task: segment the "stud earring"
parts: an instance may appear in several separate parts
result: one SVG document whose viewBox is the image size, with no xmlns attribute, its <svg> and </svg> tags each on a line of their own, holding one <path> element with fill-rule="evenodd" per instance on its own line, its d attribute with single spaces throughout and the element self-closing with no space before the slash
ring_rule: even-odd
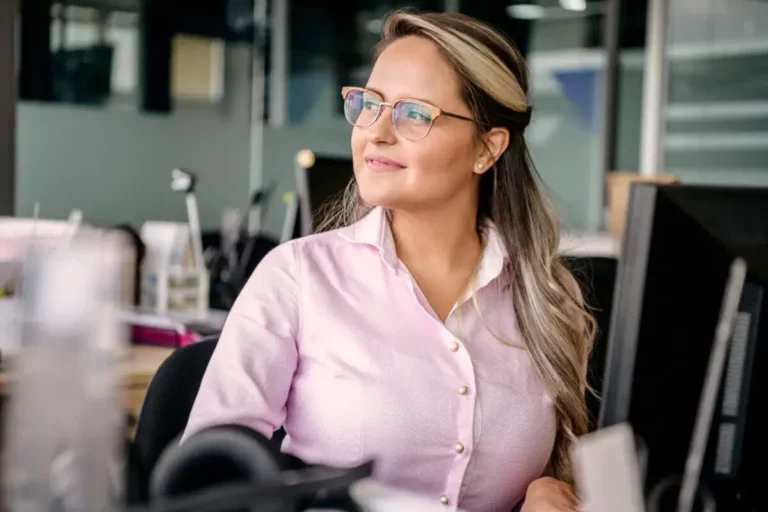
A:
<svg viewBox="0 0 768 512">
<path fill-rule="evenodd" d="M 483 164 L 482 163 L 478 163 L 477 166 L 478 169 L 482 169 L 483 168 Z"/>
</svg>

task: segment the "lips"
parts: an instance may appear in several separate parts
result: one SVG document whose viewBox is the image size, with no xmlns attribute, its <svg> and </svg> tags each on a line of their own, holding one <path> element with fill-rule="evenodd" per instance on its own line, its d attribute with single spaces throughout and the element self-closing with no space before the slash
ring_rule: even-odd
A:
<svg viewBox="0 0 768 512">
<path fill-rule="evenodd" d="M 399 170 L 405 167 L 404 165 L 396 161 L 382 156 L 376 155 L 372 155 L 365 158 L 367 164 L 372 170 L 391 171 Z"/>
</svg>

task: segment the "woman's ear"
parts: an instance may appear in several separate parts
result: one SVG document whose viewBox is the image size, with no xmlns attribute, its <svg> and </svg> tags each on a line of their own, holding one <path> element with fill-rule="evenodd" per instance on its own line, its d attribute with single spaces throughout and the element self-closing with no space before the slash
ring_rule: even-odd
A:
<svg viewBox="0 0 768 512">
<path fill-rule="evenodd" d="M 493 128 L 482 135 L 483 144 L 483 148 L 480 154 L 478 164 L 474 171 L 478 174 L 484 174 L 488 169 L 492 168 L 509 145 L 510 135 L 508 129 L 504 128 Z"/>
</svg>

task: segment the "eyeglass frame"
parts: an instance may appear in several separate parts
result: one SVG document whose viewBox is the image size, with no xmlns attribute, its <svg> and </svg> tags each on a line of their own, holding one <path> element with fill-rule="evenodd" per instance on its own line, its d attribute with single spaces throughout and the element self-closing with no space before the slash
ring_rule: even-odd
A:
<svg viewBox="0 0 768 512">
<path fill-rule="evenodd" d="M 429 109 L 431 120 L 429 127 L 425 135 L 418 139 L 409 139 L 403 136 L 406 139 L 414 141 L 422 140 L 428 136 L 434 124 L 435 120 L 441 116 L 445 116 L 474 123 L 475 119 L 446 111 L 432 104 L 419 99 L 409 98 L 400 99 L 393 103 L 384 101 L 383 96 L 375 91 L 363 87 L 351 86 L 347 86 L 342 88 L 341 94 L 344 101 L 351 92 L 357 91 L 371 94 L 379 100 L 380 105 L 376 115 L 369 125 L 358 125 L 354 123 L 349 123 L 360 128 L 366 128 L 372 126 L 380 117 L 384 107 L 388 107 L 392 109 L 392 120 L 393 126 L 397 132 L 394 116 L 395 108 L 398 104 L 405 102 L 410 102 L 425 106 Z"/>
</svg>

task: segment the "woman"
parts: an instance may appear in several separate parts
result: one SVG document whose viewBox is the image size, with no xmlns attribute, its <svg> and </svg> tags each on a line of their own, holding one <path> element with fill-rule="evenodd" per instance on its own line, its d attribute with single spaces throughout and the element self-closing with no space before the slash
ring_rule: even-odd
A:
<svg viewBox="0 0 768 512">
<path fill-rule="evenodd" d="M 287 243 L 272 251 L 259 265 L 234 306 L 197 397 L 186 435 L 216 424 L 241 423 L 269 436 L 282 425 L 288 433 L 282 449 L 311 463 L 344 466 L 375 459 L 376 477 L 387 484 L 432 496 L 452 510 L 507 512 L 524 500 L 523 512 L 574 511 L 578 505 L 570 486 L 569 443 L 586 430 L 585 381 L 593 324 L 574 280 L 558 258 L 558 223 L 539 188 L 523 136 L 529 117 L 526 68 L 520 54 L 493 28 L 458 14 L 411 14 L 399 12 L 389 17 L 366 88 L 343 88 L 345 115 L 351 123 L 355 180 L 329 223 L 340 228 Z"/>
</svg>

